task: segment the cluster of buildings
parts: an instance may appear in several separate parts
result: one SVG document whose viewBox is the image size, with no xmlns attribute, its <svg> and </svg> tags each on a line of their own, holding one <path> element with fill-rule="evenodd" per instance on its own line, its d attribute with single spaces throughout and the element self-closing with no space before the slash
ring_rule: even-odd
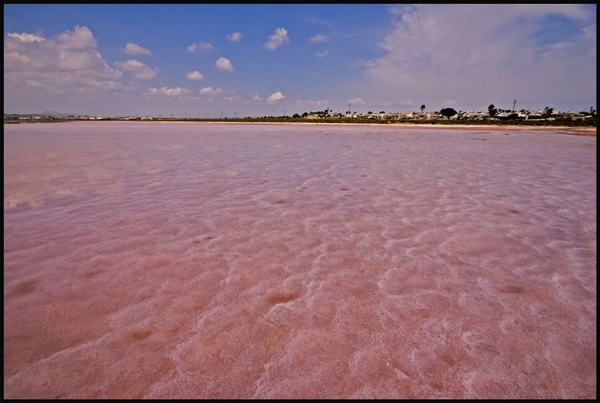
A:
<svg viewBox="0 0 600 403">
<path fill-rule="evenodd" d="M 467 111 L 459 111 L 448 119 L 453 120 L 509 120 L 513 119 L 524 120 L 532 120 L 536 119 L 553 120 L 559 118 L 569 118 L 573 120 L 580 120 L 588 118 L 595 117 L 595 110 L 590 110 L 590 112 L 578 112 L 574 111 L 562 112 L 547 109 L 543 110 L 530 111 L 526 110 L 516 111 L 502 110 L 491 116 L 488 110 L 478 111 L 473 110 Z M 409 112 L 387 113 L 383 112 L 377 113 L 367 112 L 369 113 L 349 112 L 342 114 L 333 114 L 324 116 L 322 112 L 317 112 L 303 115 L 304 118 L 311 119 L 317 119 L 325 117 L 330 117 L 365 119 L 394 120 L 447 120 L 448 118 L 444 116 L 438 111 L 432 112 Z"/>
<path fill-rule="evenodd" d="M 115 116 L 93 115 L 77 115 L 55 114 L 10 114 L 4 113 L 4 120 L 74 120 L 151 120 L 154 118 L 148 117 L 129 117 Z"/>
<path fill-rule="evenodd" d="M 356 119 L 363 120 L 367 119 L 408 121 L 415 120 L 470 120 L 474 121 L 489 120 L 550 120 L 561 119 L 582 120 L 596 117 L 596 112 L 592 107 L 589 112 L 582 111 L 578 112 L 574 111 L 564 112 L 554 111 L 550 107 L 543 110 L 532 111 L 524 110 L 517 111 L 499 110 L 491 116 L 489 110 L 477 111 L 473 110 L 456 112 L 453 116 L 445 117 L 440 111 L 426 112 L 406 112 L 388 113 L 384 112 L 376 113 L 371 112 L 363 113 L 356 112 L 334 113 L 328 109 L 321 111 L 292 115 L 293 119 L 321 119 L 325 118 Z M 129 116 L 78 115 L 56 114 L 10 114 L 4 113 L 4 121 L 33 120 L 47 121 L 54 120 L 160 120 L 169 120 L 169 118 L 164 118 Z M 174 118 L 172 114 L 170 118 L 179 120 L 184 118 Z M 279 118 L 291 118 L 288 116 L 283 116 Z M 245 119 L 254 119 L 250 116 Z M 267 117 L 274 118 L 272 115 Z"/>
</svg>

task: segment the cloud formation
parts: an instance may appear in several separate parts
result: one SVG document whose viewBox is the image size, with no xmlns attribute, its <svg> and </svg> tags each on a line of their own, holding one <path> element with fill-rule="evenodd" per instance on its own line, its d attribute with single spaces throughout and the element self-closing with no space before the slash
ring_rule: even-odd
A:
<svg viewBox="0 0 600 403">
<path fill-rule="evenodd" d="M 237 42 L 241 39 L 242 35 L 240 32 L 236 32 L 226 35 L 226 39 L 232 42 Z"/>
<path fill-rule="evenodd" d="M 187 93 L 191 92 L 187 89 L 179 87 L 171 88 L 169 88 L 165 86 L 159 89 L 155 87 L 152 87 L 148 88 L 148 94 L 153 95 L 163 95 L 173 97 L 189 94 Z"/>
<path fill-rule="evenodd" d="M 321 58 L 323 58 L 329 55 L 330 52 L 328 51 L 322 51 L 324 52 L 320 52 L 316 53 L 316 57 Z"/>
<path fill-rule="evenodd" d="M 396 6 L 390 10 L 397 19 L 391 32 L 378 44 L 387 54 L 365 64 L 365 71 L 370 78 L 373 91 L 387 97 L 396 96 L 400 93 L 405 97 L 428 103 L 434 100 L 446 99 L 465 104 L 480 104 L 517 99 L 540 99 L 555 97 L 557 91 L 564 94 L 564 99 L 580 99 L 587 86 L 595 85 L 595 78 L 596 54 L 595 23 L 581 5 L 522 5 L 518 4 L 444 5 L 435 4 L 419 6 Z M 565 19 L 570 25 L 571 34 L 556 36 L 550 25 L 541 23 L 550 16 Z M 577 84 L 563 78 L 577 73 L 589 78 Z M 594 26 L 593 35 L 589 35 L 589 26 Z"/>
<path fill-rule="evenodd" d="M 200 42 L 200 43 L 189 45 L 187 49 L 187 52 L 193 52 L 199 49 L 201 50 L 205 50 L 209 51 L 214 50 L 213 46 L 209 43 L 205 42 Z"/>
<path fill-rule="evenodd" d="M 77 25 L 73 31 L 67 31 L 63 33 L 58 36 L 58 41 L 62 50 L 75 51 L 84 51 L 96 47 L 97 42 L 92 33 L 87 27 Z"/>
<path fill-rule="evenodd" d="M 45 38 L 40 34 L 20 33 L 7 33 L 4 42 L 4 76 L 5 94 L 12 98 L 25 93 L 30 89 L 35 89 L 38 98 L 41 90 L 55 94 L 73 90 L 82 91 L 94 89 L 103 91 L 121 89 L 122 85 L 118 81 L 122 75 L 121 71 L 109 67 L 96 48 L 96 41 L 88 27 L 76 25 L 73 31 L 67 31 L 51 39 Z"/>
<path fill-rule="evenodd" d="M 200 90 L 200 95 L 204 96 L 208 96 L 210 97 L 215 96 L 221 93 L 222 91 L 222 89 L 220 88 L 214 89 L 211 87 L 205 87 Z"/>
<path fill-rule="evenodd" d="M 280 100 L 285 98 L 281 92 L 279 91 L 277 91 L 269 96 L 266 101 L 268 104 L 272 104 Z"/>
<path fill-rule="evenodd" d="M 265 49 L 274 50 L 281 46 L 281 45 L 289 43 L 288 32 L 285 28 L 277 28 L 276 29 L 273 35 L 269 36 L 269 40 L 264 44 Z"/>
<path fill-rule="evenodd" d="M 365 102 L 359 97 L 349 100 L 349 104 L 350 103 L 355 106 L 361 106 L 365 105 Z"/>
<path fill-rule="evenodd" d="M 349 32 L 344 29 L 340 28 L 338 25 L 327 19 L 322 18 L 313 16 L 304 17 L 306 21 L 324 28 L 329 32 L 327 36 L 319 34 L 311 38 L 311 43 L 313 38 L 318 42 L 322 39 L 328 40 L 331 38 L 336 38 L 347 39 L 356 36 L 356 33 Z M 322 35 L 326 38 L 321 38 Z"/>
<path fill-rule="evenodd" d="M 135 79 L 150 79 L 156 76 L 158 70 L 157 68 L 153 68 L 139 61 L 134 59 L 130 59 L 125 62 L 115 62 L 115 66 L 121 71 L 126 72 L 132 74 Z"/>
<path fill-rule="evenodd" d="M 14 38 L 26 43 L 37 42 L 41 42 L 45 40 L 45 38 L 32 34 L 24 33 L 20 34 L 14 33 L 9 33 L 8 32 L 7 37 L 12 38 Z"/>
<path fill-rule="evenodd" d="M 200 81 L 205 79 L 204 78 L 203 74 L 198 71 L 193 71 L 195 72 L 190 72 L 186 73 L 185 77 L 188 79 L 192 80 L 196 80 Z"/>
<path fill-rule="evenodd" d="M 124 51 L 124 53 L 131 56 L 145 55 L 146 56 L 152 56 L 152 54 L 149 50 L 138 45 L 134 43 L 129 43 L 125 46 Z"/>
<path fill-rule="evenodd" d="M 221 57 L 215 62 L 215 66 L 220 70 L 232 72 L 234 71 L 234 69 L 229 59 L 222 57 Z"/>
<path fill-rule="evenodd" d="M 310 38 L 310 42 L 315 43 L 321 43 L 326 41 L 327 39 L 327 37 L 321 33 Z"/>
</svg>

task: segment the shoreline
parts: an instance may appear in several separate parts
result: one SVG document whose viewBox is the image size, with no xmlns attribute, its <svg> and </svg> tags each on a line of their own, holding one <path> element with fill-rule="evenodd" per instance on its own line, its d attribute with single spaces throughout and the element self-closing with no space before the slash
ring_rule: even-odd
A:
<svg viewBox="0 0 600 403">
<path fill-rule="evenodd" d="M 529 131 L 552 132 L 558 132 L 564 134 L 592 136 L 596 137 L 596 127 L 581 127 L 559 126 L 532 126 L 510 125 L 502 126 L 481 124 L 483 125 L 463 124 L 434 124 L 430 125 L 424 124 L 402 123 L 380 124 L 382 123 L 335 123 L 303 122 L 299 123 L 293 122 L 226 122 L 211 121 L 202 123 L 221 124 L 254 124 L 277 125 L 318 125 L 325 126 L 329 125 L 342 126 L 376 126 L 388 129 L 402 128 L 419 129 L 436 129 L 453 130 L 480 131 L 484 130 L 491 131 Z"/>
<path fill-rule="evenodd" d="M 165 120 L 159 121 L 143 121 L 149 123 L 176 123 L 191 124 L 204 123 L 208 124 L 267 125 L 301 125 L 340 126 L 375 126 L 385 129 L 404 129 L 429 130 L 433 129 L 448 130 L 477 131 L 515 131 L 522 132 L 526 131 L 531 132 L 552 132 L 571 135 L 596 136 L 596 127 L 551 126 L 496 125 L 486 124 L 426 124 L 404 123 L 391 123 L 387 124 L 377 123 L 370 123 L 304 122 L 263 122 L 241 121 L 185 121 L 177 120 L 175 121 Z M 6 122 L 4 124 L 9 124 L 30 123 L 30 122 Z M 91 123 L 99 123 L 107 121 L 85 121 Z M 57 121 L 52 123 L 66 123 L 71 121 L 61 122 Z M 51 122 L 31 122 L 32 123 L 49 123 Z"/>
</svg>

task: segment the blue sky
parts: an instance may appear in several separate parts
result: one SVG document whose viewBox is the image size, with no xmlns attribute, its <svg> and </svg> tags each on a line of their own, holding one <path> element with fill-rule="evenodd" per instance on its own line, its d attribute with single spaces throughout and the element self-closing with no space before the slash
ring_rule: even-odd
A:
<svg viewBox="0 0 600 403">
<path fill-rule="evenodd" d="M 40 113 L 46 110 L 84 114 L 197 117 L 286 115 L 321 110 L 346 111 L 350 102 L 352 111 L 417 111 L 422 103 L 429 111 L 451 106 L 457 110 L 484 110 L 490 104 L 509 110 L 516 98 L 518 109 L 588 110 L 596 105 L 596 5 L 551 4 L 539 5 L 500 4 L 482 5 L 299 4 L 283 5 L 144 5 L 140 4 L 118 5 L 36 5 L 4 4 L 4 113 Z"/>
</svg>

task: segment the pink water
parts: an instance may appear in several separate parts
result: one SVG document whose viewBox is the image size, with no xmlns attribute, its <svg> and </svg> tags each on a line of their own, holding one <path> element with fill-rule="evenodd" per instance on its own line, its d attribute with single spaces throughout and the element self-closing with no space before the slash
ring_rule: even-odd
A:
<svg viewBox="0 0 600 403">
<path fill-rule="evenodd" d="M 14 398 L 596 398 L 596 138 L 547 132 L 437 130 L 385 126 L 267 125 L 119 122 L 4 125 L 4 397 Z"/>
</svg>

